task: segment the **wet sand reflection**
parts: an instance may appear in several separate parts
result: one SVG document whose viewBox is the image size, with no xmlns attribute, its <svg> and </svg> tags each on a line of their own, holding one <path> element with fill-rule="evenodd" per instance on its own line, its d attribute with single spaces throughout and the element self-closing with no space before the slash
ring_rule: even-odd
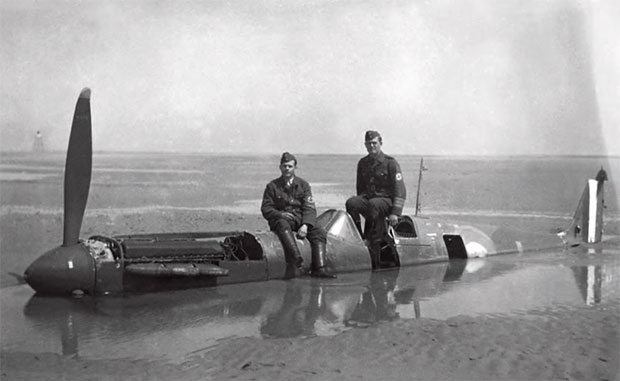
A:
<svg viewBox="0 0 620 381">
<path fill-rule="evenodd" d="M 37 353 L 51 345 L 53 353 L 91 358 L 156 358 L 180 359 L 189 353 L 213 347 L 223 340 L 239 337 L 261 337 L 265 339 L 288 337 L 328 336 L 352 329 L 360 329 L 391 320 L 424 318 L 445 319 L 462 314 L 476 316 L 487 314 L 508 315 L 562 306 L 594 305 L 606 299 L 618 297 L 618 270 L 617 261 L 576 261 L 570 257 L 539 254 L 530 258 L 510 256 L 418 266 L 386 272 L 343 274 L 335 281 L 323 281 L 309 278 L 236 285 L 223 287 L 111 298 L 89 298 L 75 299 L 32 296 L 23 307 L 24 320 L 10 322 L 20 329 L 3 331 L 2 349 Z"/>
</svg>

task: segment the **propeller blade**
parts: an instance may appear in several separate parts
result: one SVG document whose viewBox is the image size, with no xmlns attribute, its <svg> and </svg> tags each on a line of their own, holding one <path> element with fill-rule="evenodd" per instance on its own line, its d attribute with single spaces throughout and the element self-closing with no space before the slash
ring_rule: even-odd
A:
<svg viewBox="0 0 620 381">
<path fill-rule="evenodd" d="M 70 136 L 65 167 L 64 190 L 64 219 L 63 246 L 70 246 L 79 242 L 79 236 L 89 191 L 92 168 L 92 144 L 90 98 L 90 88 L 84 88 L 81 92 L 77 101 Z"/>
</svg>

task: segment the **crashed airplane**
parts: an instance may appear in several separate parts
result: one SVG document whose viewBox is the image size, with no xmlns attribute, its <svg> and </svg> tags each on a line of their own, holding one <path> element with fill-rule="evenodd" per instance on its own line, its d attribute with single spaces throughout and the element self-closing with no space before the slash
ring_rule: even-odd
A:
<svg viewBox="0 0 620 381">
<path fill-rule="evenodd" d="M 79 236 L 89 191 L 92 168 L 92 142 L 90 100 L 90 89 L 84 88 L 79 96 L 75 110 L 66 160 L 64 190 L 64 225 L 62 245 L 44 253 L 25 270 L 24 279 L 38 294 L 63 295 L 120 295 L 131 292 L 145 292 L 225 285 L 225 284 L 283 279 L 304 275 L 287 262 L 278 237 L 272 232 L 252 232 L 242 231 L 174 233 L 123 235 L 111 237 L 93 236 L 82 241 Z M 496 227 L 486 228 L 460 224 L 417 215 L 400 217 L 398 224 L 391 228 L 374 260 L 349 215 L 341 210 L 329 210 L 318 216 L 318 223 L 328 232 L 326 266 L 335 273 L 376 270 L 469 258 L 597 243 L 602 240 L 603 212 L 603 186 L 607 176 L 602 168 L 594 179 L 588 181 L 569 228 L 558 234 L 516 231 Z M 311 263 L 311 251 L 307 240 L 296 240 L 305 263 Z"/>
</svg>

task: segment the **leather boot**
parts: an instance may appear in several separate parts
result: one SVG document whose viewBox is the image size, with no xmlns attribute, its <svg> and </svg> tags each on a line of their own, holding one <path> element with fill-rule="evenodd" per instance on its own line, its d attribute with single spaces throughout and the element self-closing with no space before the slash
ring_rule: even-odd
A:
<svg viewBox="0 0 620 381">
<path fill-rule="evenodd" d="M 289 264 L 293 264 L 297 269 L 302 269 L 303 259 L 300 252 L 296 242 L 295 237 L 292 231 L 287 229 L 277 234 L 280 240 L 284 250 L 286 262 Z"/>
<path fill-rule="evenodd" d="M 379 269 L 380 267 L 381 240 L 380 239 L 376 239 L 372 241 L 371 241 L 369 247 L 368 245 L 373 270 Z"/>
<path fill-rule="evenodd" d="M 328 278 L 336 278 L 336 276 L 327 270 L 325 263 L 326 248 L 326 244 L 323 242 L 311 242 L 312 260 L 312 268 L 311 277 Z"/>
</svg>

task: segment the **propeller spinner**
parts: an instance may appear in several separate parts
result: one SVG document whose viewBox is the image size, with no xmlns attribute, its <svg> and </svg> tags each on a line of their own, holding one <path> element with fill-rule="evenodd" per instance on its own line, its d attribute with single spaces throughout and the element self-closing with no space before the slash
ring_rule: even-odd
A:
<svg viewBox="0 0 620 381">
<path fill-rule="evenodd" d="M 40 293 L 70 293 L 77 290 L 87 293 L 92 293 L 95 285 L 95 263 L 88 250 L 79 240 L 80 231 L 88 196 L 92 170 L 92 142 L 90 100 L 90 88 L 83 88 L 76 103 L 65 166 L 64 193 L 64 220 L 63 241 L 62 245 L 47 252 L 32 263 L 25 272 L 24 279 L 34 290 Z"/>
</svg>

